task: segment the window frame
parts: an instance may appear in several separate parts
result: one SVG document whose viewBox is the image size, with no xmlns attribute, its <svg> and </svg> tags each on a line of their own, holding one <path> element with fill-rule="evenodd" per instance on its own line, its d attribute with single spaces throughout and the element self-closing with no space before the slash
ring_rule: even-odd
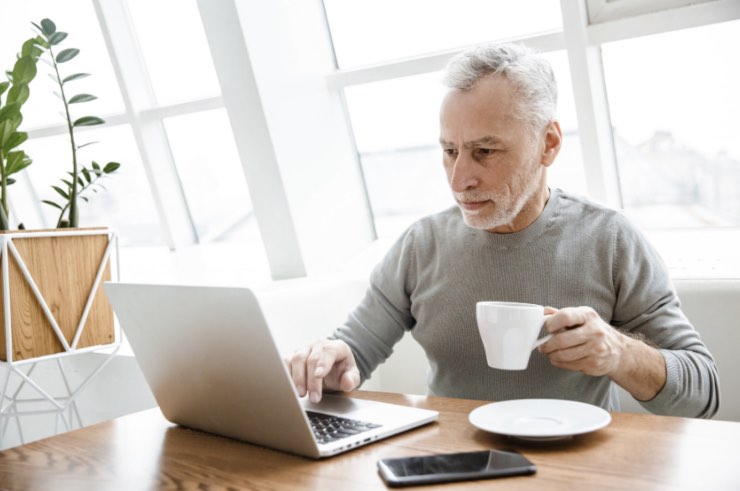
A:
<svg viewBox="0 0 740 491">
<path fill-rule="evenodd" d="M 568 56 L 574 87 L 574 94 L 587 189 L 593 198 L 616 207 L 621 207 L 618 174 L 601 58 L 600 45 L 609 42 L 732 20 L 740 19 L 740 3 L 730 0 L 706 0 L 698 4 L 684 0 L 666 0 L 649 8 L 640 0 L 622 0 L 618 2 L 603 0 L 561 0 L 564 31 L 511 38 L 506 41 L 520 42 L 532 48 L 545 52 L 564 49 Z M 466 48 L 462 48 L 361 67 L 339 70 L 327 77 L 332 89 L 341 90 L 349 86 L 427 73 L 443 69 L 448 59 Z M 589 11 L 599 11 L 599 22 L 589 21 Z"/>
</svg>

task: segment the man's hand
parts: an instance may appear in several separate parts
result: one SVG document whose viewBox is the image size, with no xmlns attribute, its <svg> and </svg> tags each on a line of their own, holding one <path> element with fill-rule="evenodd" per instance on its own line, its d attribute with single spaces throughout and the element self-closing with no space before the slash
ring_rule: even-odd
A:
<svg viewBox="0 0 740 491">
<path fill-rule="evenodd" d="M 303 397 L 308 393 L 311 402 L 316 403 L 320 401 L 323 389 L 345 391 L 350 391 L 356 388 L 360 382 L 360 374 L 350 348 L 344 341 L 322 339 L 317 341 L 310 346 L 296 351 L 285 361 L 299 395 Z"/>
<path fill-rule="evenodd" d="M 651 400 L 660 390 L 666 382 L 665 362 L 661 353 L 643 342 L 623 334 L 608 324 L 591 307 L 564 308 L 559 310 L 547 307 L 544 313 L 551 314 L 545 325 L 547 331 L 555 334 L 550 340 L 540 346 L 539 350 L 548 356 L 553 366 L 594 376 L 606 375 L 628 391 L 639 400 Z"/>
<path fill-rule="evenodd" d="M 608 375 L 617 368 L 624 349 L 623 335 L 602 320 L 594 310 L 588 307 L 566 308 L 559 310 L 547 307 L 545 311 L 549 316 L 545 326 L 548 332 L 556 333 L 550 340 L 539 347 L 540 351 L 548 356 L 553 365 L 560 368 L 581 372 L 585 374 L 595 376 Z"/>
</svg>

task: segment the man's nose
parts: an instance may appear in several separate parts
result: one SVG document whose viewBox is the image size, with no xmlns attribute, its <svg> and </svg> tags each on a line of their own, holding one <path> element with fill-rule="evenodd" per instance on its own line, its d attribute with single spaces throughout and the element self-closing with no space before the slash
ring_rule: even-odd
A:
<svg viewBox="0 0 740 491">
<path fill-rule="evenodd" d="M 453 192 L 461 192 L 476 188 L 479 184 L 479 165 L 473 159 L 461 152 L 459 153 L 451 171 L 449 182 L 450 187 Z"/>
</svg>

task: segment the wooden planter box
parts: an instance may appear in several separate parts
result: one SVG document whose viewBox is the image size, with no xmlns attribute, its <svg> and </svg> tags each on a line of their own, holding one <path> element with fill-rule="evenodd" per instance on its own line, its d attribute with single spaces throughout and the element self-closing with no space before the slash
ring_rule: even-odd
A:
<svg viewBox="0 0 740 491">
<path fill-rule="evenodd" d="M 103 291 L 102 282 L 110 280 L 111 276 L 109 256 L 111 237 L 106 229 L 64 229 L 62 230 L 8 231 L 0 232 L 2 270 L 0 287 L 0 361 L 16 361 L 78 350 L 88 347 L 111 344 L 116 342 L 112 309 Z M 12 342 L 9 347 L 6 322 L 6 313 L 10 314 L 10 331 Z M 35 284 L 44 302 L 37 297 L 31 284 Z M 57 332 L 47 314 L 51 315 L 58 327 Z M 30 281 L 24 274 L 22 264 L 30 276 Z M 60 334 L 66 342 L 60 341 Z"/>
</svg>

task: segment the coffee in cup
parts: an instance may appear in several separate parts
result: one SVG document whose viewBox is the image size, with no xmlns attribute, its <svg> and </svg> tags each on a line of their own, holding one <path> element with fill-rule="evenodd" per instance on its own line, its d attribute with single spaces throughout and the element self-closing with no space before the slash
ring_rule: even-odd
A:
<svg viewBox="0 0 740 491">
<path fill-rule="evenodd" d="M 546 335 L 538 340 L 537 337 L 543 326 L 548 316 L 544 315 L 544 307 L 539 305 L 513 302 L 480 301 L 476 305 L 476 320 L 484 347 L 488 365 L 493 368 L 509 370 L 526 370 L 532 350 L 551 338 L 552 334 Z"/>
</svg>

